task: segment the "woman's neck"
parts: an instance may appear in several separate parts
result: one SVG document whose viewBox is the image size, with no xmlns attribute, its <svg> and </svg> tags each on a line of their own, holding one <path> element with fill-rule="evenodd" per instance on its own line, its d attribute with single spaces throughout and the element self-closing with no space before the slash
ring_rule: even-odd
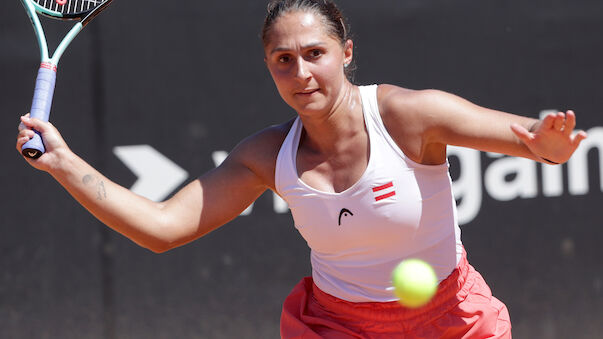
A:
<svg viewBox="0 0 603 339">
<path fill-rule="evenodd" d="M 318 153 L 330 153 L 335 152 L 346 145 L 348 140 L 359 133 L 364 131 L 365 127 L 361 101 L 357 87 L 348 82 L 330 110 L 322 114 L 299 114 L 304 127 L 303 141 L 303 145 Z"/>
</svg>

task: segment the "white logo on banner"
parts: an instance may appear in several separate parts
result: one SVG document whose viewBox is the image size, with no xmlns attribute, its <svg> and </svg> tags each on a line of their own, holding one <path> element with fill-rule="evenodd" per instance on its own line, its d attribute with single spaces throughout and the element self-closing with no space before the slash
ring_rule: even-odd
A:
<svg viewBox="0 0 603 339">
<path fill-rule="evenodd" d="M 113 152 L 138 178 L 130 190 L 153 201 L 160 201 L 165 198 L 185 181 L 188 177 L 188 173 L 169 159 L 149 145 L 137 145 L 133 146 L 119 146 L 114 148 Z"/>
</svg>

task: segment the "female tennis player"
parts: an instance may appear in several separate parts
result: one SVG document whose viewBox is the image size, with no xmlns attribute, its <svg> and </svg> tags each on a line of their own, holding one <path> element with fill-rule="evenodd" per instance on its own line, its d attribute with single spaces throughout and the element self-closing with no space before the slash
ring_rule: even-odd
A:
<svg viewBox="0 0 603 339">
<path fill-rule="evenodd" d="M 285 300 L 281 318 L 281 337 L 289 338 L 511 338 L 511 324 L 506 306 L 495 298 L 482 278 L 467 261 L 455 215 L 455 207 L 446 155 L 447 144 L 523 157 L 549 164 L 566 162 L 587 134 L 574 131 L 576 120 L 573 111 L 559 112 L 538 120 L 484 108 L 451 94 L 436 90 L 412 90 L 390 85 L 355 86 L 345 75 L 353 60 L 353 41 L 348 39 L 345 21 L 335 4 L 327 0 L 280 0 L 270 2 L 262 33 L 266 65 L 283 100 L 299 114 L 294 120 L 265 129 L 239 143 L 222 164 L 189 184 L 167 201 L 157 203 L 138 196 L 110 181 L 72 152 L 53 125 L 25 116 L 17 140 L 17 150 L 32 137 L 35 129 L 41 132 L 47 151 L 38 160 L 24 159 L 33 166 L 49 173 L 98 219 L 113 229 L 154 252 L 163 252 L 199 238 L 233 219 L 267 189 L 277 192 L 289 205 L 297 228 L 311 247 L 312 276 L 303 279 Z M 411 257 L 423 259 L 434 267 L 440 283 L 436 296 L 423 308 L 409 309 L 398 304 L 391 290 L 391 270 L 402 260 Z"/>
</svg>

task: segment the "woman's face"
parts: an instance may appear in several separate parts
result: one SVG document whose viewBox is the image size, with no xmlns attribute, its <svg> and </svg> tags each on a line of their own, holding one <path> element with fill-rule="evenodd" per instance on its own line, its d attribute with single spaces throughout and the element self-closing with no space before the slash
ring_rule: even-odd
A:
<svg viewBox="0 0 603 339">
<path fill-rule="evenodd" d="M 297 11 L 285 14 L 276 20 L 268 35 L 268 43 L 265 47 L 265 53 L 266 63 L 278 90 L 283 100 L 300 114 L 305 114 L 315 112 L 324 112 L 330 110 L 333 106 L 347 80 L 344 73 L 344 65 L 352 61 L 352 42 L 348 41 L 344 48 L 337 39 L 327 33 L 327 29 L 319 16 L 310 12 Z"/>
</svg>

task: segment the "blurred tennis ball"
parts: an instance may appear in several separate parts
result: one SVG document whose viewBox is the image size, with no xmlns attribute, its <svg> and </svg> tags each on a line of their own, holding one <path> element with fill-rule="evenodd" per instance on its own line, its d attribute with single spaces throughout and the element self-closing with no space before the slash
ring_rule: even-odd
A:
<svg viewBox="0 0 603 339">
<path fill-rule="evenodd" d="M 419 259 L 407 259 L 398 264 L 392 273 L 392 279 L 395 295 L 399 298 L 399 302 L 404 306 L 410 308 L 418 308 L 428 303 L 436 293 L 438 285 L 437 277 L 432 267 L 427 263 Z"/>
</svg>

